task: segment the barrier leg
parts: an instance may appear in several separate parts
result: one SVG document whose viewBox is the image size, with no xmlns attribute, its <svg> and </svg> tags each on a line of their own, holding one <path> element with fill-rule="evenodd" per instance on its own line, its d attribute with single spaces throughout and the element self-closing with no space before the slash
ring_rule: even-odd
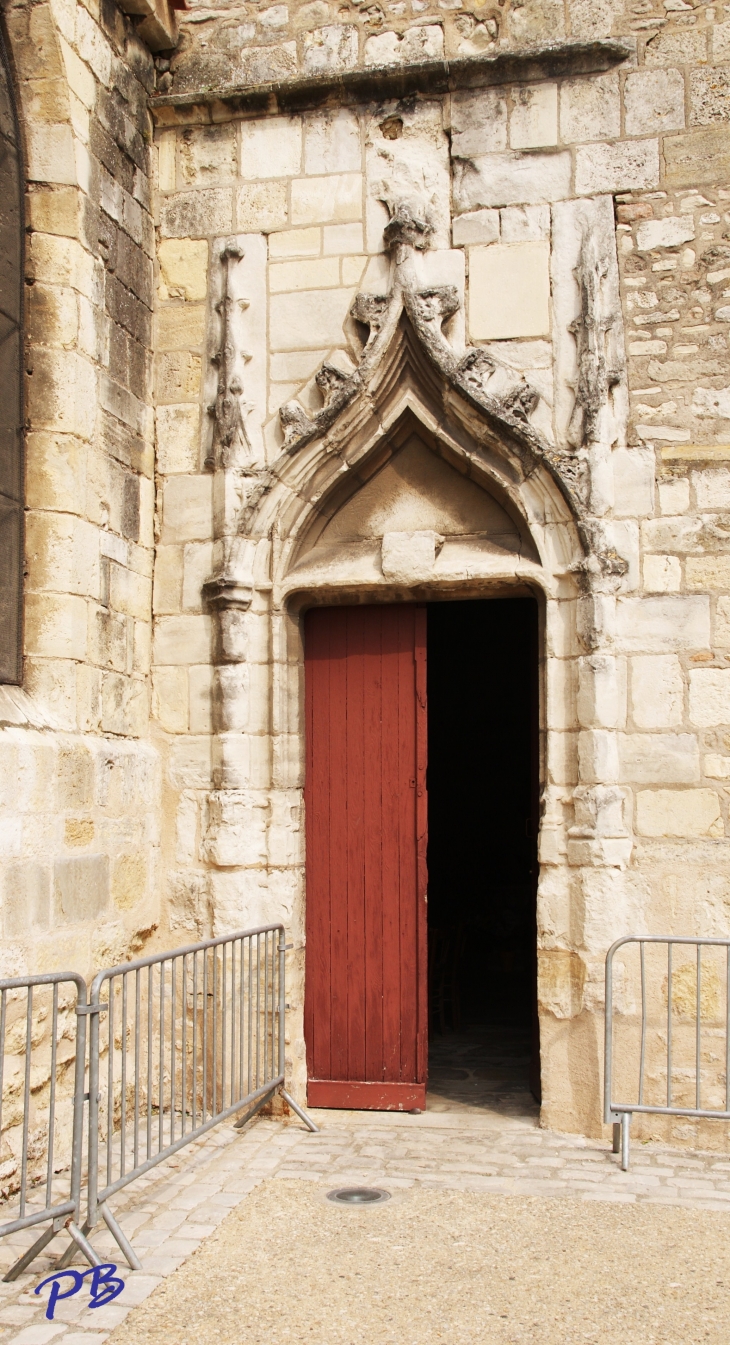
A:
<svg viewBox="0 0 730 1345">
<path fill-rule="evenodd" d="M 103 1264 L 84 1234 L 70 1218 L 65 1226 L 69 1234 L 73 1241 L 93 1267 L 98 1266 Z"/>
<path fill-rule="evenodd" d="M 281 1088 L 281 1094 L 284 1099 L 291 1108 L 298 1116 L 312 1133 L 319 1133 L 319 1128 L 302 1108 L 298 1105 L 284 1088 Z"/>
<path fill-rule="evenodd" d="M 621 1123 L 621 1167 L 623 1171 L 627 1171 L 629 1167 L 630 1149 L 630 1129 L 631 1113 L 626 1112 L 622 1114 Z"/>
<path fill-rule="evenodd" d="M 51 1224 L 3 1277 L 3 1282 L 10 1282 L 15 1280 L 52 1240 L 60 1230 L 63 1225 L 56 1226 L 55 1222 Z"/>
<path fill-rule="evenodd" d="M 101 1215 L 132 1270 L 142 1270 L 142 1266 L 130 1243 L 106 1204 L 100 1207 Z"/>
</svg>

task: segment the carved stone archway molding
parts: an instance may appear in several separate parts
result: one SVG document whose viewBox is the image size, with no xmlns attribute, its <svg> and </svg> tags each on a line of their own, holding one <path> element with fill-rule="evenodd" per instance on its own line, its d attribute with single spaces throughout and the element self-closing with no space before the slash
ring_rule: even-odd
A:
<svg viewBox="0 0 730 1345">
<path fill-rule="evenodd" d="M 462 306 L 455 285 L 420 287 L 414 254 L 428 249 L 432 229 L 406 202 L 397 206 L 384 232 L 385 245 L 394 262 L 392 284 L 387 296 L 359 292 L 350 311 L 354 321 L 369 330 L 358 365 L 350 374 L 325 361 L 314 378 L 325 402 L 321 411 L 309 416 L 298 401 L 288 402 L 279 410 L 286 453 L 296 453 L 312 440 L 324 437 L 335 425 L 343 410 L 366 391 L 393 338 L 404 313 L 427 356 L 446 384 L 482 415 L 485 427 L 515 450 L 526 472 L 542 464 L 557 482 L 574 518 L 585 554 L 583 570 L 586 589 L 612 587 L 626 572 L 627 564 L 606 540 L 602 522 L 591 510 L 591 469 L 594 446 L 605 442 L 603 414 L 613 388 L 621 376 L 607 343 L 617 316 L 606 308 L 603 291 L 608 263 L 592 230 L 585 229 L 576 276 L 580 292 L 580 312 L 571 327 L 576 341 L 579 369 L 568 445 L 555 448 L 529 422 L 540 396 L 524 377 L 497 378 L 497 359 L 481 347 L 468 347 L 464 353 L 455 351 L 444 334 L 444 325 Z M 500 394 L 492 395 L 491 383 L 501 384 Z"/>
<path fill-rule="evenodd" d="M 632 839 L 618 773 L 618 736 L 613 708 L 618 699 L 618 666 L 613 648 L 617 591 L 628 566 L 612 547 L 609 533 L 611 452 L 617 437 L 612 395 L 618 376 L 625 385 L 620 325 L 614 309 L 611 201 L 566 202 L 564 226 L 574 240 L 565 265 L 572 290 L 556 324 L 574 372 L 560 444 L 549 443 L 532 422 L 539 394 L 524 377 L 497 363 L 492 350 L 451 345 L 448 326 L 462 300 L 453 284 L 423 285 L 419 254 L 428 249 L 430 225 L 405 203 L 395 209 L 385 232 L 392 277 L 387 294 L 358 293 L 350 316 L 364 335 L 354 368 L 325 362 L 315 377 L 324 404 L 315 414 L 296 401 L 281 407 L 284 447 L 270 466 L 244 431 L 248 373 L 232 351 L 220 358 L 214 451 L 218 568 L 206 589 L 216 620 L 213 764 L 204 851 L 211 868 L 214 908 L 220 929 L 264 910 L 245 903 L 267 891 L 266 918 L 284 918 L 294 931 L 301 929 L 304 907 L 302 826 L 281 822 L 300 815 L 303 753 L 301 634 L 295 608 L 300 601 L 396 600 L 413 594 L 413 587 L 391 590 L 385 568 L 371 591 L 342 577 L 311 583 L 308 557 L 329 520 L 397 451 L 411 428 L 441 457 L 496 496 L 535 545 L 536 559 L 512 556 L 486 583 L 527 583 L 546 596 L 545 766 L 540 837 L 541 877 L 539 920 L 543 948 L 556 938 L 555 909 L 572 910 L 578 884 L 587 922 L 608 904 L 619 906 Z M 568 781 L 560 764 L 568 721 L 573 731 L 577 773 Z M 301 1005 L 302 958 L 298 953 L 291 997 Z M 222 271 L 238 264 L 228 255 L 220 261 Z M 226 344 L 224 304 L 219 349 Z M 578 724 L 569 704 L 576 690 Z M 241 398 L 241 416 L 227 398 Z M 486 591 L 482 577 L 469 593 Z M 598 987 L 598 960 L 589 972 Z"/>
</svg>

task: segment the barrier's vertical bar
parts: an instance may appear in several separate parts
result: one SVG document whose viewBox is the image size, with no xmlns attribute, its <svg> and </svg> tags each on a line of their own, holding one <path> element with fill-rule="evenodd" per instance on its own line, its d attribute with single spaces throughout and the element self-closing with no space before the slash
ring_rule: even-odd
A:
<svg viewBox="0 0 730 1345">
<path fill-rule="evenodd" d="M 220 1006 L 221 1030 L 221 1079 L 220 1110 L 225 1109 L 227 1040 L 226 1031 L 226 1006 L 227 968 L 227 944 L 223 943 L 221 950 L 221 983 Z"/>
<path fill-rule="evenodd" d="M 55 1109 L 56 1087 L 57 1047 L 58 1017 L 58 982 L 54 982 L 53 986 L 52 1005 L 52 1034 L 50 1080 L 47 1168 L 46 1175 L 46 1207 L 50 1207 L 52 1203 L 53 1167 L 55 1140 Z M 76 1098 L 73 1105 L 76 1106 Z"/>
<path fill-rule="evenodd" d="M 700 1072 L 701 1068 L 701 957 L 702 945 L 697 943 L 696 1002 L 696 1100 L 695 1105 L 697 1110 L 700 1110 L 701 1086 Z"/>
<path fill-rule="evenodd" d="M 140 1111 L 139 1101 L 140 1091 L 141 1039 L 141 969 L 137 968 L 135 974 L 135 1040 L 134 1044 L 135 1060 L 134 1109 L 134 1139 L 133 1158 L 135 1167 L 139 1166 L 139 1133 Z"/>
<path fill-rule="evenodd" d="M 204 949 L 202 953 L 203 965 L 203 1002 L 202 1047 L 202 1113 L 201 1120 L 204 1124 L 207 1117 L 207 1068 L 208 1046 L 208 950 Z"/>
<path fill-rule="evenodd" d="M 243 1098 L 245 1094 L 244 1075 L 245 1063 L 244 1059 L 245 1045 L 244 1035 L 245 1029 L 245 951 L 243 937 L 240 941 L 239 954 L 239 1079 L 238 1092 L 239 1098 Z"/>
<path fill-rule="evenodd" d="M 177 958 L 171 958 L 171 1002 L 170 1025 L 171 1036 L 170 1053 L 170 1115 L 169 1144 L 174 1143 L 175 1131 L 175 1091 L 176 1069 L 176 1010 L 177 998 L 176 994 L 177 974 Z"/>
<path fill-rule="evenodd" d="M 26 1201 L 29 1127 L 32 1033 L 33 986 L 28 986 L 27 991 L 26 1026 L 25 1061 L 23 1103 L 22 1147 L 21 1153 L 20 1217 L 24 1218 Z"/>
<path fill-rule="evenodd" d="M 110 978 L 107 983 L 108 987 L 108 1050 L 107 1073 L 107 1115 L 106 1138 L 107 1151 L 106 1158 L 106 1184 L 110 1185 L 113 1179 L 112 1174 L 112 1164 L 113 1112 L 114 1108 L 113 1077 L 114 1029 L 114 980 Z"/>
<path fill-rule="evenodd" d="M 147 1105 L 146 1128 L 146 1158 L 149 1159 L 152 1155 L 152 1067 L 153 1045 L 153 967 L 151 963 L 148 969 L 147 988 L 148 997 L 147 1012 Z"/>
<path fill-rule="evenodd" d="M 99 1126 L 99 1014 L 98 1010 L 100 990 L 97 977 L 92 986 L 89 1037 L 89 1142 L 88 1165 L 88 1204 L 87 1221 L 91 1229 L 97 1222 L 98 1166 Z M 79 1037 L 85 1033 L 85 1015 L 82 1015 L 77 1038 L 77 1054 L 79 1050 Z"/>
<path fill-rule="evenodd" d="M 667 940 L 667 1107 L 672 1107 L 672 1007 L 673 945 L 671 940 Z"/>
<path fill-rule="evenodd" d="M 186 1124 L 187 1118 L 187 1006 L 188 1002 L 187 983 L 187 955 L 183 955 L 182 962 L 181 988 L 182 1010 L 181 1039 L 181 1063 L 182 1085 L 181 1112 L 181 1133 L 183 1137 L 187 1132 Z"/>
<path fill-rule="evenodd" d="M 192 1131 L 196 1129 L 197 1101 L 197 1025 L 198 1003 L 198 973 L 197 950 L 193 955 L 193 1009 L 192 1034 Z"/>
<path fill-rule="evenodd" d="M 285 932 L 282 926 L 279 931 L 278 966 L 278 1000 L 279 1004 L 278 1025 L 278 1074 L 284 1078 L 285 1072 L 285 967 Z"/>
<path fill-rule="evenodd" d="M 87 1013 L 75 1013 L 76 1023 L 74 1078 L 74 1102 L 72 1116 L 72 1142 L 70 1188 L 70 1197 L 75 1206 L 74 1219 L 77 1225 L 80 1221 L 81 1183 L 83 1150 L 84 1098 L 85 1093 Z M 87 993 L 85 983 L 82 991 L 77 983 L 77 995 L 75 1008 L 87 1008 Z M 89 1157 L 89 1191 L 91 1188 L 91 1151 Z M 91 1097 L 92 1084 L 90 1064 L 89 1069 L 89 1096 Z"/>
<path fill-rule="evenodd" d="M 121 1014 L 122 1018 L 121 1039 L 121 1064 L 120 1068 L 121 1090 L 121 1120 L 120 1143 L 120 1177 L 126 1174 L 126 1132 L 127 1110 L 127 1043 L 128 1021 L 128 974 L 124 972 L 122 978 L 122 999 Z"/>
<path fill-rule="evenodd" d="M 640 1106 L 643 1102 L 643 1098 L 645 1063 L 647 1015 L 646 996 L 645 953 L 645 945 L 643 939 L 640 943 L 641 998 L 642 1004 L 641 1037 L 639 1095 L 638 1099 Z"/>
<path fill-rule="evenodd" d="M 247 1093 L 251 1094 L 252 1088 L 253 1031 L 252 1033 L 253 1020 L 253 938 L 249 935 L 248 942 L 248 1047 L 247 1072 Z"/>
<path fill-rule="evenodd" d="M 256 990 L 256 1062 L 255 1085 L 257 1089 L 260 1084 L 260 1050 L 261 1028 L 261 937 L 259 933 L 257 936 L 257 967 Z"/>
<path fill-rule="evenodd" d="M 159 986 L 159 1015 L 158 1084 L 158 1154 L 164 1147 L 164 1033 L 165 1015 L 164 1011 L 165 991 L 165 959 L 159 962 L 158 982 Z"/>
<path fill-rule="evenodd" d="M 610 947 L 606 956 L 605 975 L 604 1034 L 604 1123 L 609 1124 L 612 1118 L 611 1108 L 612 1090 L 612 979 L 614 948 Z"/>
</svg>

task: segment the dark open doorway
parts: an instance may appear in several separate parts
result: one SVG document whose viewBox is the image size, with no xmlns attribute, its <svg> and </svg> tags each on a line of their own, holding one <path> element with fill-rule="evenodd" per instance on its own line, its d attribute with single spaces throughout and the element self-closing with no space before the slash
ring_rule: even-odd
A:
<svg viewBox="0 0 730 1345">
<path fill-rule="evenodd" d="M 539 1098 L 539 1049 L 536 1002 L 536 919 L 538 772 L 537 602 L 529 598 L 432 603 L 428 609 L 428 887 L 430 1043 L 429 1085 L 435 1100 L 501 1104 L 530 1091 Z"/>
</svg>

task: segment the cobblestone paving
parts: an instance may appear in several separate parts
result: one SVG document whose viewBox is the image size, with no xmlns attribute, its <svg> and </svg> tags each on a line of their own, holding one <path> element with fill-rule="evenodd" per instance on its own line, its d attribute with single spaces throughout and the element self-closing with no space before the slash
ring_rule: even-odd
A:
<svg viewBox="0 0 730 1345">
<path fill-rule="evenodd" d="M 441 1091 L 422 1115 L 314 1112 L 322 1133 L 312 1136 L 296 1121 L 255 1120 L 242 1134 L 225 1123 L 120 1194 L 112 1204 L 144 1267 L 141 1272 L 120 1271 L 126 1280 L 125 1292 L 109 1306 L 90 1311 L 85 1292 L 57 1305 L 54 1322 L 45 1321 L 44 1305 L 32 1290 L 49 1271 L 64 1242 L 63 1234 L 17 1283 L 0 1285 L 0 1340 L 3 1345 L 41 1345 L 60 1339 L 64 1345 L 96 1345 L 188 1257 L 257 1184 L 268 1178 L 293 1178 L 332 1187 L 365 1182 L 395 1189 L 412 1187 L 521 1196 L 566 1197 L 579 1200 L 661 1204 L 730 1212 L 730 1161 L 721 1156 L 633 1145 L 631 1171 L 622 1174 L 607 1144 L 539 1130 L 535 1108 L 525 1096 L 493 1094 L 490 1105 L 453 1101 Z M 0 1244 L 0 1268 L 8 1267 L 32 1238 L 19 1235 Z M 117 1262 L 121 1259 L 107 1231 L 101 1226 L 92 1239 L 99 1253 Z"/>
</svg>

